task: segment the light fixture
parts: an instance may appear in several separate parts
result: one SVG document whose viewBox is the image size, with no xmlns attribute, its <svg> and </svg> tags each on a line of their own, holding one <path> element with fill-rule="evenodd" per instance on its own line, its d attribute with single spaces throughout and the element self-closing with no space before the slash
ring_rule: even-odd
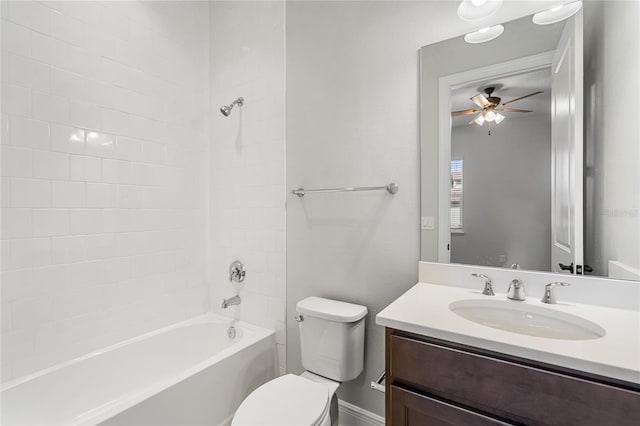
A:
<svg viewBox="0 0 640 426">
<path fill-rule="evenodd" d="M 462 1 L 458 8 L 458 16 L 465 21 L 476 21 L 484 19 L 490 16 L 498 10 L 502 4 L 502 0 L 462 0 Z"/>
<path fill-rule="evenodd" d="M 495 120 L 496 118 L 496 114 L 495 112 L 491 110 L 488 110 L 484 112 L 484 117 L 486 121 L 491 122 Z"/>
<path fill-rule="evenodd" d="M 490 27 L 486 27 L 471 33 L 465 35 L 464 40 L 468 43 L 474 44 L 487 42 L 496 38 L 500 36 L 504 31 L 503 25 L 497 25 Z"/>
<path fill-rule="evenodd" d="M 505 116 L 499 113 L 496 113 L 495 116 L 495 123 L 498 124 L 504 120 Z"/>
<path fill-rule="evenodd" d="M 480 126 L 484 125 L 485 119 L 482 112 L 476 116 L 476 118 L 472 121 L 476 124 Z"/>
<path fill-rule="evenodd" d="M 576 1 L 559 5 L 547 10 L 534 14 L 532 19 L 535 24 L 542 25 L 548 25 L 556 23 L 566 19 L 572 16 L 580 10 L 582 6 L 582 1 Z"/>
</svg>

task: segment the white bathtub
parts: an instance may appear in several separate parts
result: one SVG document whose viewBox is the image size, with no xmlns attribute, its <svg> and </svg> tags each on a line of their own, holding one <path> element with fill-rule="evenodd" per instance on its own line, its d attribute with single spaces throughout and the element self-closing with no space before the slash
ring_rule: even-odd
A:
<svg viewBox="0 0 640 426">
<path fill-rule="evenodd" d="M 274 377 L 276 373 L 275 337 L 274 332 L 240 322 L 235 325 L 238 335 L 233 339 L 226 337 L 230 320 L 209 314 L 152 332 L 25 377 L 6 383 L 1 389 L 1 425 L 83 425 L 87 424 L 124 425 L 216 425 L 228 423 L 235 410 L 246 396 L 258 386 Z"/>
</svg>

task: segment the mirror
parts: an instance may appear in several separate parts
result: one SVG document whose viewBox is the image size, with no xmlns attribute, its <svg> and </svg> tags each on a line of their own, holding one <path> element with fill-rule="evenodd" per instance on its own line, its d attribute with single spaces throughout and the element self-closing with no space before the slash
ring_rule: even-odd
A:
<svg viewBox="0 0 640 426">
<path fill-rule="evenodd" d="M 574 17 L 551 25 L 534 25 L 531 15 L 504 24 L 504 33 L 493 41 L 477 44 L 466 43 L 462 36 L 423 47 L 420 51 L 421 155 L 421 260 L 593 275 L 640 281 L 640 116 L 636 105 L 639 98 L 640 4 L 627 1 L 588 1 Z"/>
</svg>

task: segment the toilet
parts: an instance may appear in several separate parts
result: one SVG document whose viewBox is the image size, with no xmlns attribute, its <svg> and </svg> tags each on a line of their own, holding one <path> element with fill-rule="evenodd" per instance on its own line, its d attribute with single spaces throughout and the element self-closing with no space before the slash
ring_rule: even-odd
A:
<svg viewBox="0 0 640 426">
<path fill-rule="evenodd" d="M 302 364 L 306 371 L 299 375 L 289 374 L 274 379 L 262 385 L 252 392 L 241 404 L 237 410 L 232 421 L 231 426 L 338 426 L 338 409 L 336 391 L 341 383 L 355 379 L 363 371 L 365 317 L 368 309 L 364 306 L 318 297 L 309 297 L 298 302 L 296 308 L 299 327 Z"/>
</svg>

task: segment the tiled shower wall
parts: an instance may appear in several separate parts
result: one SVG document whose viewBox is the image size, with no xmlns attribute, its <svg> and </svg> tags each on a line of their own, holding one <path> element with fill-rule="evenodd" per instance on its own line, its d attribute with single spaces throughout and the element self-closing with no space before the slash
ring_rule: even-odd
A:
<svg viewBox="0 0 640 426">
<path fill-rule="evenodd" d="M 211 307 L 215 312 L 275 330 L 280 371 L 285 372 L 285 300 L 286 296 L 285 245 L 285 135 L 284 131 L 285 51 L 284 31 L 285 3 L 281 1 L 256 1 L 212 2 L 210 6 L 210 42 L 211 128 L 210 250 L 208 275 L 211 283 Z M 228 265 L 238 258 L 247 266 L 247 277 L 243 285 L 230 285 L 228 278 Z M 224 117 L 217 109 L 240 96 L 244 97 L 245 103 L 242 108 L 235 107 L 229 117 Z M 236 291 L 240 292 L 242 303 L 224 310 L 219 307 L 222 299 L 235 295 Z"/>
<path fill-rule="evenodd" d="M 2 381 L 11 379 L 121 340 L 200 313 L 208 308 L 208 288 L 204 283 L 204 259 L 206 230 L 208 61 L 208 4 L 204 2 L 66 2 L 2 1 Z"/>
</svg>

